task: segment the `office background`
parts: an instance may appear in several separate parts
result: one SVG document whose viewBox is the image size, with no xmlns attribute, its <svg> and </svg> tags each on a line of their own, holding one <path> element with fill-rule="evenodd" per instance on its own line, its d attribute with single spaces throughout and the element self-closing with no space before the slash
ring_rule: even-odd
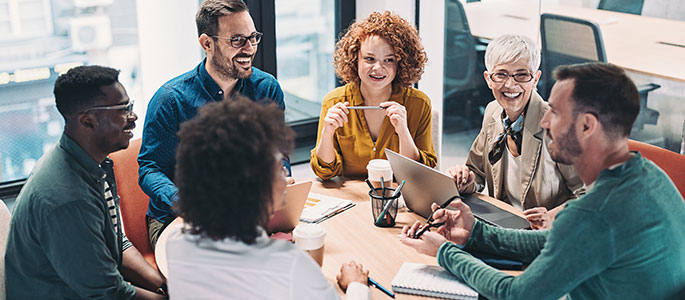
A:
<svg viewBox="0 0 685 300">
<path fill-rule="evenodd" d="M 63 120 L 55 108 L 52 87 L 57 76 L 73 66 L 99 64 L 121 69 L 120 80 L 136 103 L 135 110 L 139 118 L 134 138 L 140 138 L 148 100 L 161 84 L 195 66 L 204 57 L 197 40 L 194 16 L 200 1 L 177 0 L 0 0 L 0 197 L 10 205 L 38 159 L 56 143 L 62 130 Z M 297 132 L 296 149 L 290 160 L 303 164 L 294 168 L 295 177 L 308 177 L 308 158 L 316 137 L 316 125 L 323 96 L 339 84 L 333 70 L 332 59 L 336 38 L 355 18 L 365 18 L 372 10 L 391 10 L 417 25 L 429 58 L 424 75 L 418 85 L 432 100 L 433 109 L 439 112 L 439 148 L 441 169 L 463 162 L 467 152 L 480 127 L 484 107 L 493 98 L 483 79 L 483 52 L 488 39 L 471 35 L 455 0 L 247 0 L 257 29 L 265 33 L 254 64 L 277 77 L 285 93 L 286 120 Z M 659 113 L 655 124 L 646 123 L 630 137 L 680 153 L 685 111 L 685 80 L 636 71 L 628 71 L 637 84 L 655 83 L 661 87 L 649 93 L 648 107 Z M 506 18 L 522 18 L 520 9 L 536 16 L 547 8 L 561 6 L 596 9 L 600 0 L 510 0 L 521 5 L 507 15 L 495 14 L 487 18 L 485 26 L 504 27 Z M 655 18 L 685 23 L 685 2 L 677 0 L 644 0 L 640 13 L 646 23 Z M 664 60 L 672 60 L 673 68 L 685 67 L 684 56 L 673 58 L 663 53 L 643 53 Z M 671 28 L 660 28 L 667 34 L 682 36 L 682 32 Z M 459 2 L 469 11 L 472 0 Z M 624 8 L 630 0 L 617 0 Z M 536 31 L 540 24 L 533 22 L 532 29 Z M 628 35 L 620 38 L 628 40 L 634 37 Z M 483 4 L 497 0 L 482 0 Z M 679 45 L 685 49 L 685 41 Z"/>
</svg>

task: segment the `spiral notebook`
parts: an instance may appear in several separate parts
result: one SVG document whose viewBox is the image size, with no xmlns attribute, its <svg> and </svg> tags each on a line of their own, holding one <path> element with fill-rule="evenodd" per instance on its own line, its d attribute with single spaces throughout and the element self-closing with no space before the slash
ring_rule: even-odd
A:
<svg viewBox="0 0 685 300">
<path fill-rule="evenodd" d="M 405 262 L 391 282 L 392 290 L 396 292 L 410 294 L 448 299 L 464 299 L 468 300 L 473 299 L 478 299 L 478 293 L 456 277 L 441 267 L 414 263 L 409 263 Z"/>
</svg>

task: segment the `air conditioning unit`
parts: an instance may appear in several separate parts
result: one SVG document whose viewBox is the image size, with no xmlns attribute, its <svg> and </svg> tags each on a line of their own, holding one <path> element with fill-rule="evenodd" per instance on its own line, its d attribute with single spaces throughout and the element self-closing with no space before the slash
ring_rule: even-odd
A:
<svg viewBox="0 0 685 300">
<path fill-rule="evenodd" d="M 70 34 L 72 45 L 72 49 L 77 52 L 82 52 L 92 50 L 107 49 L 112 43 L 111 24 L 108 16 L 83 16 L 70 19 Z"/>
</svg>

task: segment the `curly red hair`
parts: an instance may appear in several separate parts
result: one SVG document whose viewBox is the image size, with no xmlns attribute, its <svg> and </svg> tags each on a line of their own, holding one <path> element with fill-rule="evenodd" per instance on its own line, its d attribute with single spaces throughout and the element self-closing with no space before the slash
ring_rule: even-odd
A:
<svg viewBox="0 0 685 300">
<path fill-rule="evenodd" d="M 358 58 L 361 42 L 370 36 L 375 35 L 384 39 L 394 50 L 396 59 L 398 63 L 396 75 L 393 81 L 393 85 L 399 85 L 403 87 L 409 86 L 419 81 L 424 71 L 424 66 L 427 61 L 427 57 L 416 28 L 399 16 L 388 11 L 371 13 L 369 17 L 360 22 L 353 23 L 345 34 L 336 44 L 336 50 L 334 56 L 335 71 L 344 83 L 359 82 L 358 67 Z"/>
</svg>

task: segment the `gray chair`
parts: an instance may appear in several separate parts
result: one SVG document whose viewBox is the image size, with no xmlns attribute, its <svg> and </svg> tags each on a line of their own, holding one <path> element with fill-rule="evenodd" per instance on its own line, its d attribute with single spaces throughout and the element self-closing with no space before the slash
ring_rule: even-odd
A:
<svg viewBox="0 0 685 300">
<path fill-rule="evenodd" d="M 482 118 L 479 107 L 484 107 L 491 100 L 492 96 L 483 78 L 482 73 L 485 69 L 483 58 L 487 42 L 476 39 L 471 33 L 467 18 L 462 3 L 457 0 L 446 0 L 445 5 L 445 19 L 444 66 L 444 83 L 443 87 L 444 103 L 443 127 L 461 130 L 470 128 L 474 126 L 480 127 Z"/>
<path fill-rule="evenodd" d="M 556 66 L 589 62 L 607 62 L 602 36 L 599 25 L 592 21 L 552 14 L 541 14 L 541 31 L 542 49 L 541 53 L 542 59 L 541 69 L 543 78 L 540 82 L 540 94 L 547 100 L 554 82 L 553 71 Z M 650 83 L 637 87 L 640 94 L 640 112 L 633 126 L 633 131 L 643 130 L 645 124 L 656 124 L 660 113 L 647 107 L 647 97 L 649 92 L 660 87 L 658 84 Z"/>
<path fill-rule="evenodd" d="M 633 14 L 637 15 L 641 15 L 644 2 L 644 0 L 600 0 L 598 7 L 598 9 L 607 10 L 618 12 Z"/>
<path fill-rule="evenodd" d="M 0 300 L 4 300 L 6 298 L 5 283 L 5 254 L 7 238 L 8 232 L 9 232 L 10 220 L 11 217 L 10 212 L 4 201 L 0 198 Z"/>
</svg>

